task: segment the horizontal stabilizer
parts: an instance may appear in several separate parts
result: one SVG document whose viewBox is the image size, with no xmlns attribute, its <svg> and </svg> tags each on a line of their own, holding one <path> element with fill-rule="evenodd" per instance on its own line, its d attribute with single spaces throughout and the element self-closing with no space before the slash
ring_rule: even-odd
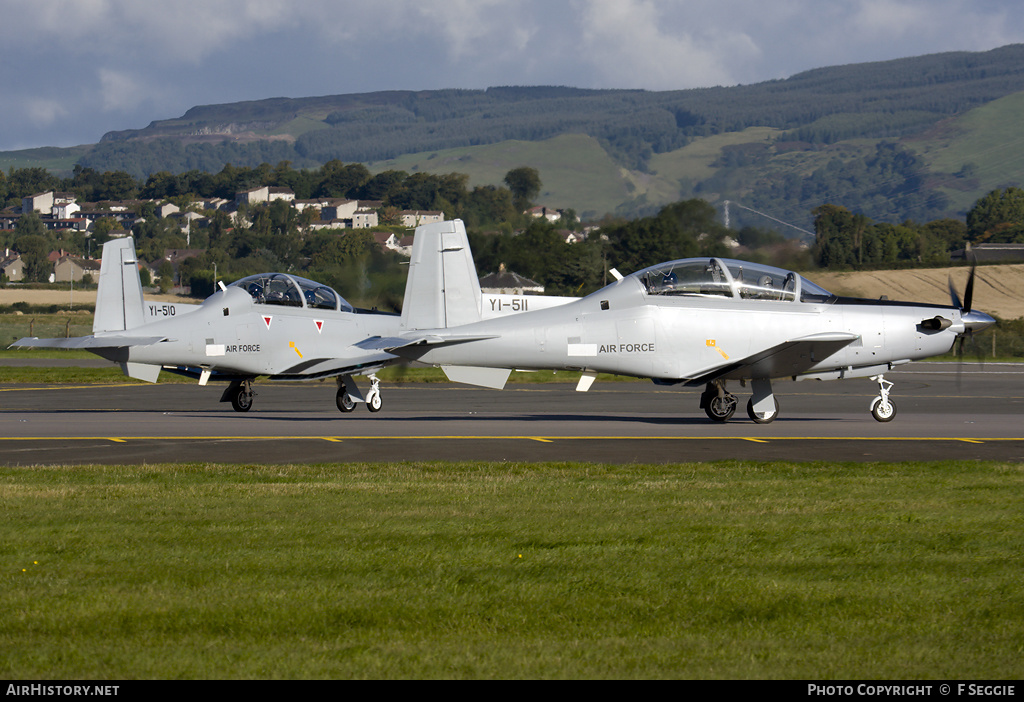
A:
<svg viewBox="0 0 1024 702">
<path fill-rule="evenodd" d="M 356 347 L 365 350 L 391 350 L 419 343 L 425 340 L 425 337 L 401 338 L 403 337 L 385 337 L 375 336 L 353 344 Z"/>
<path fill-rule="evenodd" d="M 400 350 L 415 346 L 430 347 L 459 344 L 495 338 L 499 335 L 459 335 L 437 334 L 427 334 L 407 337 L 373 337 L 354 344 L 354 346 L 364 350 L 381 350 L 391 353 L 395 353 Z"/>
<path fill-rule="evenodd" d="M 169 340 L 165 337 L 102 336 L 87 336 L 83 337 L 59 338 L 48 338 L 28 337 L 20 339 L 12 344 L 11 347 L 81 349 L 121 348 L 135 346 L 146 346 Z"/>
<path fill-rule="evenodd" d="M 450 381 L 495 389 L 503 389 L 511 371 L 510 369 L 464 366 L 442 366 L 442 369 Z"/>
</svg>

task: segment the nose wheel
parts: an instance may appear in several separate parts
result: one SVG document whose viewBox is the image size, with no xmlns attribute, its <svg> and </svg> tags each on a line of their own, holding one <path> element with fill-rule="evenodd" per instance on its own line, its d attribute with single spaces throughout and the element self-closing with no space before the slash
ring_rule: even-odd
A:
<svg viewBox="0 0 1024 702">
<path fill-rule="evenodd" d="M 873 399 L 870 406 L 871 413 L 875 420 L 882 422 L 887 422 L 892 420 L 896 414 L 896 406 L 889 398 L 889 392 L 895 383 L 883 379 L 885 378 L 881 375 L 871 377 L 871 379 L 877 381 L 879 385 L 879 396 Z"/>
</svg>

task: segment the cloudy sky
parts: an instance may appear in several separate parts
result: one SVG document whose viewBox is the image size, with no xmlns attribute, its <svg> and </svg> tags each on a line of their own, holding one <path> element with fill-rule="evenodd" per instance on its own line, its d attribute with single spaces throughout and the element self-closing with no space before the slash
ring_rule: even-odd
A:
<svg viewBox="0 0 1024 702">
<path fill-rule="evenodd" d="M 561 85 L 589 88 L 640 88 L 659 90 L 753 83 L 818 67 L 957 50 L 981 51 L 1024 41 L 1024 2 L 1013 0 L 298 0 L 0 0 L 0 150 L 94 143 L 107 131 L 142 127 L 154 120 L 178 117 L 192 106 L 273 97 L 300 97 L 395 89 L 483 88 L 498 85 Z"/>
</svg>

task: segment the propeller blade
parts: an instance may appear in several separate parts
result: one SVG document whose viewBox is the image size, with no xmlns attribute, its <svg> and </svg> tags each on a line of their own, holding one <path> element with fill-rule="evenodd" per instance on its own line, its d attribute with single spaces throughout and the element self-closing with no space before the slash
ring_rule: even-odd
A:
<svg viewBox="0 0 1024 702">
<path fill-rule="evenodd" d="M 972 264 L 964 296 L 964 305 L 963 309 L 965 313 L 969 313 L 971 309 L 975 276 L 976 270 L 976 265 Z"/>
<path fill-rule="evenodd" d="M 961 301 L 957 292 L 951 275 L 950 275 L 948 279 L 948 287 L 951 299 L 952 306 L 958 308 L 962 309 Z"/>
</svg>

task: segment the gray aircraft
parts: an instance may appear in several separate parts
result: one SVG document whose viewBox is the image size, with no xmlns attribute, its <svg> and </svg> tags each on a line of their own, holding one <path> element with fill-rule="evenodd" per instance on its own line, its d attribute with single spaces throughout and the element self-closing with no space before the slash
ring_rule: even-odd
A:
<svg viewBox="0 0 1024 702">
<path fill-rule="evenodd" d="M 338 383 L 336 402 L 339 411 L 349 412 L 362 402 L 374 413 L 382 408 L 382 400 L 376 370 L 404 360 L 393 348 L 427 341 L 422 334 L 399 336 L 408 329 L 468 322 L 470 318 L 426 316 L 424 323 L 414 324 L 406 316 L 356 309 L 330 287 L 287 273 L 268 273 L 250 276 L 224 286 L 199 305 L 145 301 L 132 238 L 115 239 L 104 244 L 92 336 L 63 339 L 22 338 L 11 346 L 85 349 L 119 364 L 126 376 L 156 383 L 162 370 L 195 378 L 201 386 L 215 380 L 229 383 L 220 400 L 231 403 L 235 411 L 247 412 L 253 404 L 253 382 L 262 375 L 272 380 L 311 380 L 335 377 Z M 433 300 L 442 293 L 452 302 L 464 294 L 472 297 L 473 319 L 493 318 L 564 303 L 572 298 L 533 298 L 498 294 L 482 295 L 472 265 L 467 246 L 458 262 L 459 280 L 468 283 L 464 290 L 444 286 L 444 265 L 452 266 L 452 258 L 421 245 L 421 260 L 413 268 L 425 280 L 416 285 L 414 272 L 410 272 L 411 289 L 431 288 L 425 299 Z M 467 242 L 461 221 L 438 223 L 419 228 L 423 240 L 453 246 Z M 425 307 L 407 295 L 405 309 L 416 314 Z M 365 393 L 354 379 L 365 375 L 371 383 Z"/>
<path fill-rule="evenodd" d="M 501 389 L 512 369 L 581 371 L 578 390 L 587 391 L 599 372 L 653 379 L 656 384 L 704 387 L 699 404 L 711 420 L 725 422 L 735 414 L 739 400 L 725 388 L 728 380 L 750 383 L 752 395 L 745 409 L 755 423 L 769 423 L 778 416 L 779 406 L 771 387 L 774 379 L 817 380 L 869 377 L 878 383 L 879 392 L 868 408 L 877 421 L 891 421 L 896 411 L 884 373 L 899 365 L 948 352 L 956 340 L 993 325 L 993 318 L 971 308 L 974 277 L 972 268 L 962 302 L 950 283 L 952 306 L 838 297 L 796 273 L 765 265 L 714 257 L 670 261 L 627 275 L 591 295 L 548 308 L 495 319 L 483 319 L 473 296 L 465 293 L 478 284 L 466 241 L 450 233 L 446 242 L 427 234 L 414 240 L 412 268 L 406 292 L 399 343 L 382 347 L 401 358 L 442 366 L 451 380 Z M 443 264 L 431 263 L 434 274 L 417 273 L 416 267 L 439 256 Z"/>
</svg>

